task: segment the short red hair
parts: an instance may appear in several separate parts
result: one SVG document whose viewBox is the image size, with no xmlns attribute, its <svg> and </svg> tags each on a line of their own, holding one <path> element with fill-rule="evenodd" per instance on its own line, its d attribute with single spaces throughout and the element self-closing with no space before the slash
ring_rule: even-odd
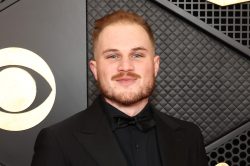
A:
<svg viewBox="0 0 250 166">
<path fill-rule="evenodd" d="M 118 10 L 99 19 L 95 21 L 94 29 L 93 32 L 92 36 L 93 42 L 93 49 L 94 49 L 99 36 L 103 29 L 108 26 L 115 23 L 130 23 L 137 24 L 143 28 L 145 30 L 149 37 L 154 47 L 155 43 L 155 40 L 151 29 L 147 22 L 140 16 L 135 13 L 122 10 Z"/>
</svg>

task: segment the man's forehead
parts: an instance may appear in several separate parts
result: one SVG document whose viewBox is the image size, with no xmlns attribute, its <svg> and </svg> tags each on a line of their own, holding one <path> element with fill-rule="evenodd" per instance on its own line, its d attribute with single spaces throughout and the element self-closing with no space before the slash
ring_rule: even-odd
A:
<svg viewBox="0 0 250 166">
<path fill-rule="evenodd" d="M 146 50 L 150 51 L 150 50 L 154 51 L 154 46 L 149 37 L 149 36 L 142 26 L 135 23 L 125 23 L 121 22 L 123 23 L 116 23 L 109 25 L 103 29 L 96 41 L 94 51 L 95 56 L 98 52 L 98 54 L 109 51 L 120 51 L 124 50 L 129 51 L 142 50 Z"/>
</svg>

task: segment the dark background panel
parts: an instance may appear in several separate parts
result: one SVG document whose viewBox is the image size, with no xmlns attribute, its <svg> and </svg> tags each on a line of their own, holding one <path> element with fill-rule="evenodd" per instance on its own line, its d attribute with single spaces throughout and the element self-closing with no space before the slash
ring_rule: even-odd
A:
<svg viewBox="0 0 250 166">
<path fill-rule="evenodd" d="M 161 57 L 161 71 L 157 79 L 157 85 L 151 100 L 158 109 L 172 116 L 196 123 L 201 128 L 207 147 L 219 141 L 220 145 L 207 150 L 211 165 L 218 162 L 224 157 L 234 153 L 233 149 L 222 152 L 221 147 L 225 148 L 228 143 L 240 150 L 235 156 L 240 160 L 230 158 L 231 163 L 237 164 L 241 161 L 249 158 L 248 154 L 245 158 L 244 153 L 249 154 L 249 148 L 244 148 L 244 144 L 249 145 L 249 130 L 245 130 L 238 135 L 231 137 L 231 133 L 250 120 L 250 62 L 248 56 L 202 29 L 175 13 L 175 11 L 153 1 L 129 0 L 87 0 L 75 0 L 71 1 L 61 0 L 48 1 L 26 0 L 19 1 L 7 0 L 6 3 L 17 2 L 11 6 L 0 11 L 1 32 L 0 37 L 0 49 L 12 46 L 26 48 L 40 55 L 49 65 L 55 77 L 57 89 L 56 99 L 53 109 L 44 121 L 38 125 L 25 131 L 13 132 L 0 130 L 0 162 L 8 166 L 28 166 L 32 157 L 34 142 L 36 137 L 41 128 L 55 123 L 81 110 L 91 103 L 98 94 L 94 79 L 87 67 L 86 60 L 91 58 L 91 31 L 94 20 L 114 10 L 121 9 L 133 11 L 141 15 L 151 24 L 156 38 L 157 52 Z M 224 10 L 233 11 L 247 12 L 248 16 L 241 17 L 242 21 L 245 17 L 249 20 L 249 3 L 244 3 L 247 5 L 234 6 L 223 8 L 212 7 L 208 12 L 209 13 L 200 19 L 208 24 L 209 14 L 216 12 L 223 14 Z M 192 14 L 198 14 L 195 10 L 189 11 L 189 3 L 198 4 L 198 12 L 203 12 L 201 8 L 206 1 L 173 1 L 179 8 L 183 3 L 187 6 L 183 9 Z M 235 33 L 249 33 L 249 24 L 241 24 L 247 29 Z M 244 45 L 245 36 L 243 36 L 239 42 Z M 223 33 L 223 27 L 215 28 Z M 232 26 L 230 23 L 222 26 Z M 86 37 L 85 27 L 88 31 Z M 204 5 L 209 9 L 210 5 Z M 223 143 L 225 136 L 227 141 Z"/>
<path fill-rule="evenodd" d="M 215 141 L 206 147 L 207 155 L 209 158 L 209 165 L 212 166 L 219 162 L 225 162 L 229 164 L 227 165 L 234 166 L 248 166 L 250 162 L 250 122 L 248 122 L 243 125 L 232 131 L 226 135 Z"/>
<path fill-rule="evenodd" d="M 185 11 L 196 17 L 212 27 L 216 29 L 235 40 L 245 46 L 249 48 L 250 48 L 250 2 L 238 3 L 237 4 L 220 7 L 221 6 L 217 5 L 205 0 L 166 0 L 164 1 L 169 1 L 171 2 Z"/>
<path fill-rule="evenodd" d="M 69 1 L 65 0 L 21 0 L 11 6 L 0 12 L 0 49 L 8 47 L 20 47 L 28 49 L 41 56 L 47 63 L 50 67 L 54 75 L 56 83 L 56 97 L 54 105 L 48 116 L 38 125 L 28 130 L 13 132 L 0 130 L 0 162 L 8 166 L 29 166 L 33 152 L 33 148 L 36 136 L 41 129 L 47 126 L 55 123 L 85 108 L 87 104 L 86 83 L 86 33 L 85 28 L 86 20 L 85 18 L 86 12 L 85 8 L 86 2 L 81 0 L 73 0 Z M 4 1 L 8 4 L 8 0 Z"/>
<path fill-rule="evenodd" d="M 161 67 L 159 75 L 157 79 L 157 85 L 154 93 L 152 97 L 152 102 L 155 103 L 157 109 L 175 117 L 196 123 L 201 129 L 204 136 L 206 145 L 218 139 L 249 120 L 250 116 L 250 64 L 249 57 L 223 42 L 195 25 L 189 21 L 180 17 L 171 10 L 155 2 L 149 1 L 112 1 L 88 1 L 87 9 L 88 29 L 88 40 L 91 41 L 91 31 L 95 19 L 100 17 L 115 10 L 121 9 L 133 11 L 144 17 L 151 24 L 156 40 L 156 51 L 161 57 Z M 98 93 L 92 74 L 88 71 L 89 78 L 88 81 L 88 104 L 92 102 Z M 88 42 L 88 52 L 91 52 L 91 42 Z M 88 54 L 90 59 L 92 54 Z"/>
</svg>

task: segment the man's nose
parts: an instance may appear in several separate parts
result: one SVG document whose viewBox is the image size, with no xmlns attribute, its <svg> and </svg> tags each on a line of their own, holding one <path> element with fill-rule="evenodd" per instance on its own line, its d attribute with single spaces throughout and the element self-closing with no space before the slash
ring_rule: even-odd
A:
<svg viewBox="0 0 250 166">
<path fill-rule="evenodd" d="M 118 70 L 121 71 L 130 71 L 134 70 L 134 65 L 132 60 L 128 58 L 122 58 L 119 63 Z"/>
</svg>

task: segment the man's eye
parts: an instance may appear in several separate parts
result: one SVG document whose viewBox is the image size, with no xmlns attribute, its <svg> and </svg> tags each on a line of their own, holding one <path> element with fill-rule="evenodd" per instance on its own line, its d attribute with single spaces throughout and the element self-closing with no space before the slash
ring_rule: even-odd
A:
<svg viewBox="0 0 250 166">
<path fill-rule="evenodd" d="M 132 57 L 135 58 L 142 58 L 143 56 L 143 54 L 139 53 L 136 53 L 132 54 Z"/>
<path fill-rule="evenodd" d="M 109 59 L 117 59 L 118 57 L 118 55 L 116 54 L 109 54 L 111 55 L 107 55 L 106 58 Z"/>
</svg>

